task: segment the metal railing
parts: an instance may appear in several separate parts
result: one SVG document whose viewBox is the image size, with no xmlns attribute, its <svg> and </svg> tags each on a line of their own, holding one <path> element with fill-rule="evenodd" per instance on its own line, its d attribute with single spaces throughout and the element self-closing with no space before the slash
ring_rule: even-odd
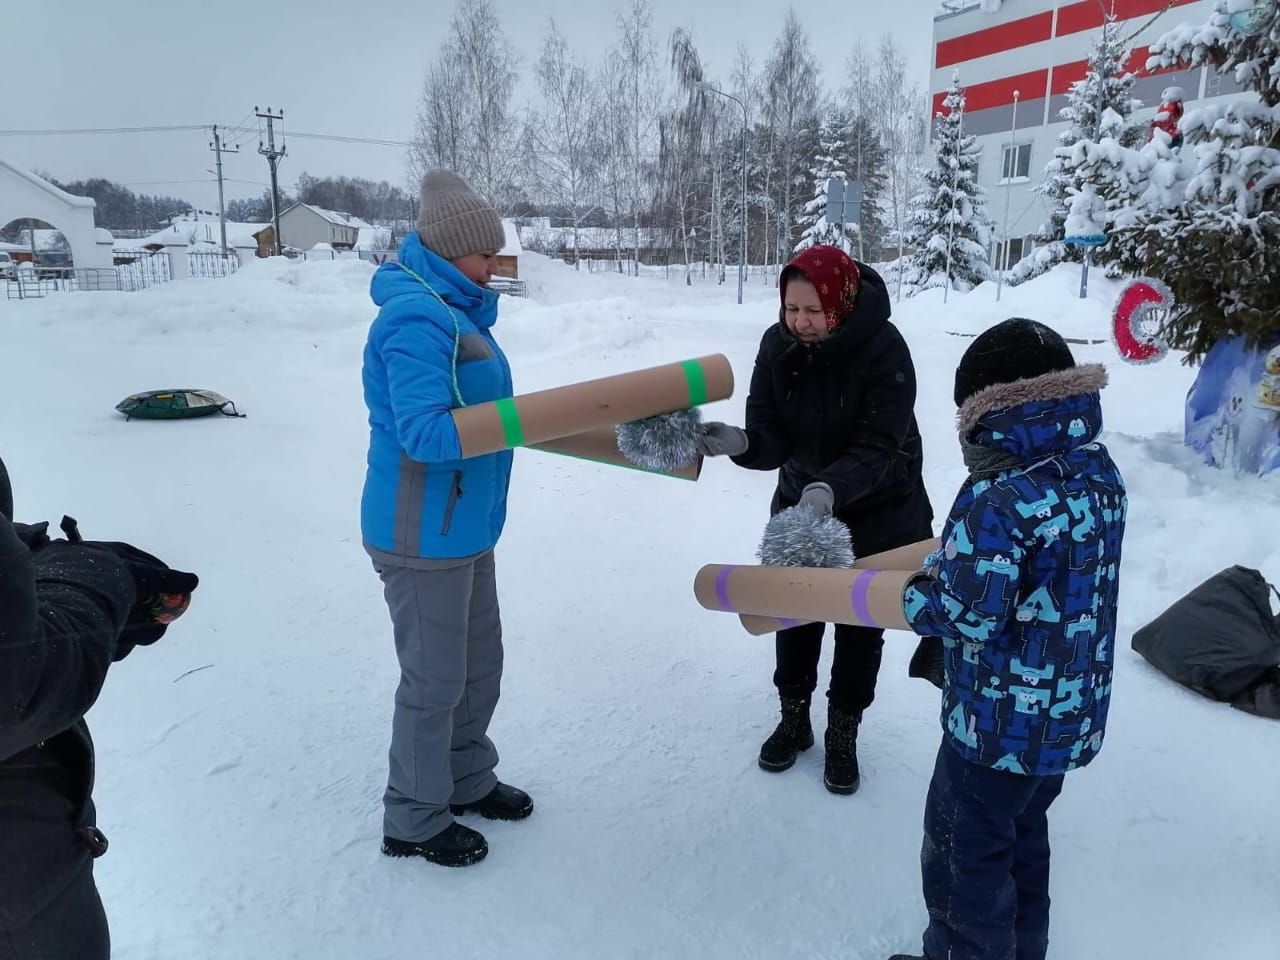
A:
<svg viewBox="0 0 1280 960">
<path fill-rule="evenodd" d="M 116 258 L 128 258 L 128 262 L 118 264 L 115 268 L 117 283 L 116 289 L 132 292 L 172 281 L 172 270 L 169 254 L 161 252 L 152 253 L 133 251 L 117 251 Z"/>
<path fill-rule="evenodd" d="M 206 251 L 196 251 L 187 253 L 188 271 L 190 277 L 200 279 L 215 279 L 229 276 L 237 272 L 240 265 L 239 257 L 234 254 L 223 254 Z"/>
</svg>

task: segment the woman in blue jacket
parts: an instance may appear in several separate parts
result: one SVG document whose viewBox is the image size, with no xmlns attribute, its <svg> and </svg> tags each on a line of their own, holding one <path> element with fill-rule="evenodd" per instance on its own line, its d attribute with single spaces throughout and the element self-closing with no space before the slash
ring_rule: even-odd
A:
<svg viewBox="0 0 1280 960">
<path fill-rule="evenodd" d="M 475 864 L 488 854 L 485 837 L 453 819 L 470 812 L 489 819 L 520 820 L 532 813 L 533 802 L 526 793 L 499 782 L 493 772 L 499 757 L 486 733 L 499 697 L 503 658 L 493 550 L 504 525 L 512 458 L 510 450 L 464 460 L 450 410 L 513 396 L 510 366 L 492 335 L 498 295 L 487 288 L 505 238 L 499 214 L 453 173 L 437 169 L 424 177 L 417 231 L 404 238 L 397 263 L 383 264 L 372 279 L 371 294 L 380 311 L 372 326 L 364 353 L 363 384 L 370 425 L 368 468 L 361 509 L 362 537 L 382 580 L 402 675 L 395 698 L 389 780 L 384 799 L 384 854 L 399 857 L 418 856 L 449 867 Z"/>
</svg>

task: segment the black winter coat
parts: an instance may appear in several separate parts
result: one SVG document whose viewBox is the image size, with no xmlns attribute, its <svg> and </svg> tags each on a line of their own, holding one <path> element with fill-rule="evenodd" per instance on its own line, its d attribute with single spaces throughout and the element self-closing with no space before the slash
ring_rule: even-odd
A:
<svg viewBox="0 0 1280 960">
<path fill-rule="evenodd" d="M 746 409 L 747 453 L 734 459 L 741 467 L 780 471 L 772 512 L 797 504 L 806 485 L 821 481 L 833 488 L 835 515 L 850 527 L 856 554 L 864 556 L 932 537 L 932 510 L 922 479 L 922 443 L 914 412 L 916 380 L 908 345 L 890 320 L 890 299 L 883 279 L 871 268 L 860 263 L 861 283 L 855 306 L 828 338 L 809 347 L 796 339 L 781 320 L 764 334 L 755 364 Z"/>
<path fill-rule="evenodd" d="M 31 955 L 30 922 L 43 912 L 42 923 L 65 913 L 60 902 L 73 894 L 82 903 L 92 861 L 106 846 L 97 830 L 91 797 L 94 774 L 94 750 L 83 716 L 98 697 L 110 664 L 126 652 L 129 644 L 120 638 L 136 599 L 134 579 L 125 564 L 110 552 L 87 545 L 48 540 L 43 528 L 13 524 L 8 516 L 0 515 L 0 957 Z M 99 943 L 104 952 L 106 931 L 98 909 L 98 916 L 79 916 L 80 929 L 66 931 L 78 944 Z M 83 956 L 106 955 L 85 947 Z M 100 932 L 83 928 L 101 922 Z"/>
</svg>

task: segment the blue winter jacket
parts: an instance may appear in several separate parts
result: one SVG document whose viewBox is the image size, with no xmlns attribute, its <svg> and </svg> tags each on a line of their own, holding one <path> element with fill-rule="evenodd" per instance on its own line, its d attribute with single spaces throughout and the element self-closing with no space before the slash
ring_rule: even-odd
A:
<svg viewBox="0 0 1280 960">
<path fill-rule="evenodd" d="M 497 314 L 497 294 L 471 282 L 454 266 L 427 249 L 412 231 L 399 249 L 399 263 L 383 264 L 372 277 L 371 294 L 380 311 L 370 330 L 364 354 L 363 384 L 370 425 L 368 466 L 361 508 L 362 536 L 373 557 L 393 562 L 466 558 L 494 548 L 505 523 L 512 454 L 508 451 L 463 460 L 451 409 L 513 396 L 510 366 L 491 333 Z"/>
<path fill-rule="evenodd" d="M 1104 446 L 1096 441 L 1102 425 L 1099 391 L 1107 379 L 1101 366 L 1085 366 L 981 393 L 978 407 L 961 410 L 962 427 L 970 443 L 1011 454 L 1019 466 L 967 484 L 956 500 L 942 534 L 943 547 L 929 576 L 918 577 L 904 592 L 906 618 L 917 633 L 942 637 L 945 645 L 945 677 L 942 722 L 954 748 L 973 763 L 1018 773 L 1045 777 L 1086 765 L 1101 748 L 1112 682 L 1121 548 L 1128 502 L 1122 477 Z"/>
</svg>

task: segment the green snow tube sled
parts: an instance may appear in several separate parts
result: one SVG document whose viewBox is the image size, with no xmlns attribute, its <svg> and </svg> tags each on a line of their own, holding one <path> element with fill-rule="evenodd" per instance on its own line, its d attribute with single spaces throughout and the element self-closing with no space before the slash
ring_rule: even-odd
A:
<svg viewBox="0 0 1280 960">
<path fill-rule="evenodd" d="M 180 389 L 156 390 L 132 395 L 117 404 L 116 410 L 126 415 L 127 419 L 149 419 L 156 420 L 189 419 L 218 414 L 235 417 L 246 416 L 237 412 L 233 402 L 215 392 L 206 389 Z"/>
</svg>

